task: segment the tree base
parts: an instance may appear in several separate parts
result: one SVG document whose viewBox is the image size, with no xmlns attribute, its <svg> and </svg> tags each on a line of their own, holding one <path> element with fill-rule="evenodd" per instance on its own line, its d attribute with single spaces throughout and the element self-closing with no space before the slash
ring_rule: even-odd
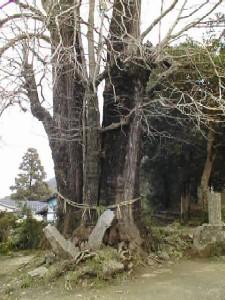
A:
<svg viewBox="0 0 225 300">
<path fill-rule="evenodd" d="M 119 249 L 119 245 L 120 246 L 122 242 L 130 251 L 139 252 L 149 252 L 151 248 L 152 244 L 152 235 L 150 231 L 146 227 L 143 222 L 139 221 L 138 223 L 131 222 L 127 223 L 122 220 L 115 219 L 110 227 L 106 231 L 103 240 L 103 245 L 104 245 Z M 82 250 L 82 248 L 86 246 L 90 235 L 94 227 L 95 226 L 85 224 L 81 224 L 80 226 L 75 229 L 72 235 L 71 239 L 74 245 Z"/>
<path fill-rule="evenodd" d="M 150 250 L 152 243 L 152 237 L 151 233 L 142 222 L 138 222 L 138 223 L 131 222 L 127 223 L 122 220 L 115 220 L 110 228 L 107 230 L 103 241 L 105 245 L 108 245 L 112 247 L 118 247 L 122 243 L 126 244 L 128 248 L 132 251 L 143 251 L 147 252 Z"/>
</svg>

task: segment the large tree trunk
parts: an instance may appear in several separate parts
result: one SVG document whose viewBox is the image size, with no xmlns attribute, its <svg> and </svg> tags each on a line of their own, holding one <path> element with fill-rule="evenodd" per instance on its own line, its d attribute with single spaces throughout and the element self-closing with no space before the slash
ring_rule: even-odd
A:
<svg viewBox="0 0 225 300">
<path fill-rule="evenodd" d="M 57 186 L 58 191 L 66 198 L 78 203 L 82 203 L 83 187 L 83 160 L 82 137 L 82 115 L 85 90 L 79 74 L 81 65 L 83 64 L 79 34 L 79 29 L 77 22 L 76 13 L 79 17 L 79 6 L 73 11 L 66 12 L 70 6 L 74 5 L 74 0 L 67 0 L 59 5 L 55 5 L 49 25 L 49 29 L 51 34 L 53 62 L 53 117 L 55 129 L 53 133 L 49 136 L 51 150 L 54 163 Z M 59 204 L 58 217 L 58 226 L 65 235 L 72 233 L 76 220 L 75 216 L 77 210 L 61 200 Z M 57 25 L 54 17 L 58 14 L 57 21 Z"/>
<path fill-rule="evenodd" d="M 140 108 L 143 103 L 143 98 L 146 84 L 150 73 L 145 68 L 142 59 L 137 60 L 140 55 L 136 43 L 136 39 L 139 34 L 140 9 L 141 1 L 136 1 L 132 2 L 127 0 L 119 1 L 115 1 L 114 13 L 110 28 L 111 42 L 112 48 L 108 57 L 110 78 L 106 80 L 104 95 L 103 126 L 103 134 L 102 153 L 103 151 L 101 182 L 101 203 L 106 204 L 116 203 L 118 205 L 124 201 L 130 201 L 139 197 L 139 175 L 141 152 L 142 134 Z M 140 246 L 142 242 L 137 224 L 138 216 L 140 220 L 140 200 L 132 204 L 120 207 L 117 216 L 119 221 L 120 238 L 135 242 Z M 124 25 L 120 27 L 116 26 L 118 21 Z M 116 51 L 120 55 L 111 55 Z M 129 56 L 133 58 L 125 61 Z"/>
<path fill-rule="evenodd" d="M 103 153 L 104 157 L 102 161 L 101 190 L 101 204 L 119 204 L 124 201 L 130 201 L 139 197 L 139 174 L 141 154 L 142 144 L 142 134 L 141 119 L 139 113 L 138 105 L 141 105 L 145 86 L 146 78 L 128 77 L 128 73 L 124 73 L 111 78 L 116 93 L 116 97 L 121 100 L 114 102 L 111 83 L 106 82 L 104 112 L 104 118 L 103 125 L 106 130 L 103 134 Z M 141 240 L 137 227 L 135 224 L 140 217 L 140 200 L 135 203 L 121 207 L 117 216 L 120 224 L 121 236 L 126 239 L 136 241 L 140 246 Z M 127 124 L 119 126 L 116 130 L 107 130 L 112 125 L 121 121 L 127 117 Z M 122 73 L 118 69 L 117 73 Z"/>
<path fill-rule="evenodd" d="M 60 101 L 58 108 L 60 109 L 54 111 L 54 115 L 58 129 L 55 137 L 50 136 L 50 147 L 51 147 L 54 164 L 58 191 L 66 198 L 79 203 L 82 202 L 83 171 L 82 156 L 82 136 L 80 128 L 81 128 L 82 102 L 82 94 L 79 89 L 74 90 L 74 86 L 73 75 L 68 72 L 68 73 L 61 75 L 57 84 L 57 90 L 55 90 L 54 101 Z M 59 208 L 59 226 L 65 235 L 71 233 L 76 224 L 73 225 L 75 209 L 61 201 Z"/>
<path fill-rule="evenodd" d="M 207 144 L 207 149 L 206 158 L 201 178 L 201 182 L 200 183 L 198 201 L 201 206 L 203 210 L 203 211 L 207 209 L 208 202 L 208 198 L 209 182 L 211 176 L 213 165 L 215 158 L 215 153 L 213 152 L 213 148 L 215 140 L 215 132 L 210 128 L 208 129 Z"/>
<path fill-rule="evenodd" d="M 88 205 L 93 206 L 98 203 L 99 193 L 99 148 L 100 150 L 99 129 L 100 125 L 97 94 L 95 90 L 93 77 L 94 69 L 93 62 L 90 61 L 91 67 L 88 74 L 86 70 L 86 62 L 84 56 L 81 36 L 79 7 L 81 3 L 76 2 L 75 9 L 68 12 L 68 9 L 75 4 L 73 0 L 62 1 L 60 8 L 56 4 L 53 16 L 57 15 L 57 9 L 60 9 L 61 14 L 57 19 L 57 24 L 55 24 L 55 18 L 50 25 L 50 29 L 53 47 L 52 52 L 55 59 L 55 63 L 53 71 L 53 78 L 54 82 L 53 95 L 54 119 L 58 129 L 57 136 L 58 140 L 51 140 L 50 144 L 54 161 L 57 186 L 60 193 L 66 198 L 78 203 L 84 203 Z M 72 232 L 77 222 L 76 213 L 84 216 L 84 223 L 91 223 L 95 221 L 95 215 L 87 211 L 86 215 L 72 207 L 71 205 L 67 205 L 65 210 L 65 204 L 62 200 L 59 211 L 59 227 L 61 227 L 64 234 L 68 234 Z M 90 41 L 89 50 L 94 57 L 94 48 L 92 32 L 93 12 L 90 15 L 90 25 L 88 33 L 88 37 Z M 89 9 L 95 8 L 93 0 Z M 55 51 L 59 52 L 55 56 Z"/>
<path fill-rule="evenodd" d="M 110 38 L 108 46 L 108 52 L 107 67 L 109 76 L 106 80 L 104 95 L 104 110 L 102 134 L 102 153 L 101 166 L 99 163 L 100 133 L 98 102 L 94 79 L 95 70 L 93 69 L 94 53 L 93 32 L 93 14 L 89 13 L 89 19 L 90 25 L 88 30 L 90 71 L 86 77 L 82 76 L 85 72 L 85 64 L 80 35 L 79 3 L 74 10 L 69 12 L 68 8 L 74 4 L 74 0 L 67 0 L 55 5 L 49 20 L 49 30 L 51 35 L 53 62 L 53 117 L 50 125 L 42 120 L 49 138 L 53 157 L 58 191 L 66 198 L 73 201 L 90 205 L 103 204 L 120 204 L 125 201 L 130 201 L 139 197 L 139 169 L 141 154 L 142 131 L 141 122 L 141 109 L 146 85 L 149 77 L 148 62 L 148 57 L 142 54 L 139 48 L 141 0 L 132 1 L 128 0 L 115 0 L 113 8 L 113 16 L 110 26 Z M 121 235 L 126 239 L 141 244 L 141 240 L 137 222 L 140 212 L 140 201 L 121 207 L 118 212 Z M 76 210 L 68 204 L 64 211 L 65 202 L 61 200 L 59 214 L 59 224 L 62 232 L 66 235 L 73 232 Z M 95 215 L 88 215 L 85 219 L 85 223 L 93 223 Z"/>
</svg>

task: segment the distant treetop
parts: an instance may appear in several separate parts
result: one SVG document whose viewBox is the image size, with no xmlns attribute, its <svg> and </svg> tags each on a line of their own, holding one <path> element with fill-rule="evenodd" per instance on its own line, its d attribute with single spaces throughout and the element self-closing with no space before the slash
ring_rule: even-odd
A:
<svg viewBox="0 0 225 300">
<path fill-rule="evenodd" d="M 19 167 L 20 172 L 15 179 L 15 185 L 10 187 L 11 191 L 15 191 L 11 196 L 12 198 L 20 200 L 40 200 L 48 198 L 51 194 L 50 190 L 47 183 L 43 180 L 46 178 L 46 174 L 40 160 L 37 150 L 34 148 L 29 148 L 25 154 L 22 159 L 22 161 Z"/>
</svg>

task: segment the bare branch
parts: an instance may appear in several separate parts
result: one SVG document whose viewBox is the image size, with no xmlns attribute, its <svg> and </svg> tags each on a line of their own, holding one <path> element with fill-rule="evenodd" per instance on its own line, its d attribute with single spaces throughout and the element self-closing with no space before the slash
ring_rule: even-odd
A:
<svg viewBox="0 0 225 300">
<path fill-rule="evenodd" d="M 94 20 L 95 4 L 95 0 L 90 0 L 89 3 L 89 9 L 88 26 L 88 30 L 87 34 L 88 44 L 89 62 L 89 75 L 91 80 L 93 80 L 93 78 L 96 66 L 95 56 L 94 45 L 94 34 L 93 30 L 94 26 Z"/>
<path fill-rule="evenodd" d="M 42 11 L 38 9 L 37 6 L 29 5 L 31 4 L 23 3 L 22 1 L 18 0 L 16 0 L 17 5 L 18 4 L 20 8 L 31 11 L 33 13 L 43 19 L 45 18 L 44 14 L 41 12 Z"/>
<path fill-rule="evenodd" d="M 155 26 L 169 13 L 172 11 L 179 1 L 180 0 L 174 0 L 172 4 L 158 17 L 154 20 L 150 26 L 148 27 L 147 28 L 140 36 L 140 40 L 143 41 L 143 40 L 146 36 L 149 32 L 150 33 Z"/>
<path fill-rule="evenodd" d="M 16 14 L 9 16 L 8 17 L 1 20 L 0 21 L 0 28 L 4 26 L 6 23 L 14 20 L 22 19 L 26 18 L 24 19 L 29 19 L 31 18 L 35 20 L 44 21 L 42 20 L 44 19 L 39 16 L 29 13 L 19 13 L 17 14 Z"/>
<path fill-rule="evenodd" d="M 12 39 L 7 42 L 7 43 L 0 48 L 0 58 L 4 53 L 4 52 L 13 47 L 19 42 L 26 40 L 30 40 L 34 38 L 41 39 L 45 41 L 46 42 L 50 43 L 50 38 L 48 36 L 44 35 L 41 33 L 23 33 L 19 34 Z"/>
<path fill-rule="evenodd" d="M 193 28 L 208 17 L 209 16 L 211 15 L 213 11 L 215 11 L 218 6 L 224 1 L 222 0 L 218 0 L 215 5 L 213 5 L 211 9 L 201 17 L 185 26 L 175 34 L 170 36 L 170 40 L 173 40 L 180 36 L 184 33 L 188 31 L 189 29 Z"/>
<path fill-rule="evenodd" d="M 39 121 L 43 122 L 43 124 L 47 133 L 51 132 L 49 131 L 50 128 L 53 124 L 53 120 L 49 112 L 43 107 L 42 106 L 40 102 L 34 73 L 33 67 L 32 65 L 28 63 L 28 50 L 27 46 L 23 46 L 24 52 L 24 61 L 22 75 L 24 77 L 25 83 L 24 87 L 27 92 L 28 99 L 30 100 L 30 105 L 33 116 L 35 116 Z"/>
</svg>

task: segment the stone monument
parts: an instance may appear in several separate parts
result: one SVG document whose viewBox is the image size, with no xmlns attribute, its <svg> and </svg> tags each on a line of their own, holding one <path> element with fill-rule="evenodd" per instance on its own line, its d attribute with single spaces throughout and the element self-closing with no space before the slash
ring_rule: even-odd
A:
<svg viewBox="0 0 225 300">
<path fill-rule="evenodd" d="M 208 194 L 208 214 L 209 224 L 212 225 L 222 225 L 221 210 L 221 195 L 220 193 L 210 192 Z"/>
<path fill-rule="evenodd" d="M 208 194 L 208 215 L 209 223 L 201 226 L 197 227 L 194 233 L 193 240 L 193 249 L 198 255 L 202 257 L 206 257 L 216 255 L 225 255 L 225 226 L 222 221 L 221 214 L 221 194 L 210 191 Z"/>
</svg>

